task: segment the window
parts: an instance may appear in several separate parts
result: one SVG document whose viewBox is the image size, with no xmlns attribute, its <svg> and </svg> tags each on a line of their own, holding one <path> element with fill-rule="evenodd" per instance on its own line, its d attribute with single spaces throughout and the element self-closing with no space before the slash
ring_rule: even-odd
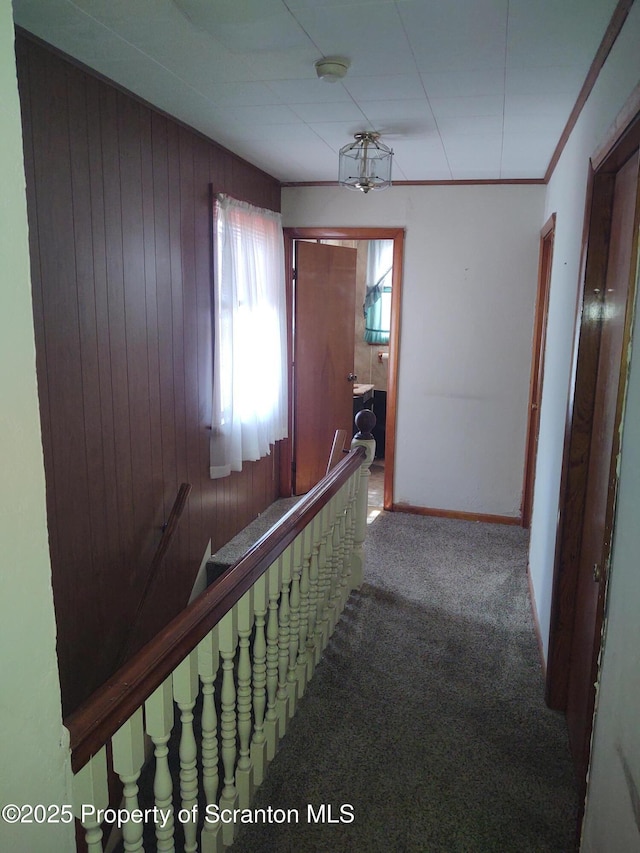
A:
<svg viewBox="0 0 640 853">
<path fill-rule="evenodd" d="M 287 436 L 286 310 L 283 241 L 280 215 L 224 196 L 217 196 L 214 205 L 214 258 L 213 315 L 214 337 L 213 399 L 210 476 L 216 479 L 241 470 L 243 461 L 254 461 L 269 454 L 272 443 Z"/>
<path fill-rule="evenodd" d="M 364 305 L 365 327 L 364 339 L 368 344 L 388 345 L 390 337 L 393 252 L 393 240 L 371 240 L 368 246 L 366 292 Z"/>
</svg>

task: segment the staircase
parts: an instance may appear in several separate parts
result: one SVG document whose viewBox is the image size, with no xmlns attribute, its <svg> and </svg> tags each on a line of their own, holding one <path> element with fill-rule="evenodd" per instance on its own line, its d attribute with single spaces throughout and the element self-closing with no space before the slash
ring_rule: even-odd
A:
<svg viewBox="0 0 640 853">
<path fill-rule="evenodd" d="M 351 593 L 361 585 L 367 508 L 367 481 L 376 446 L 369 432 L 355 436 L 350 453 L 310 492 L 300 500 L 245 553 L 84 704 L 66 721 L 71 737 L 75 814 L 82 826 L 87 851 L 103 851 L 103 837 L 113 829 L 121 830 L 124 850 L 156 849 L 160 851 L 220 851 L 234 843 L 235 825 L 220 818 L 249 806 L 286 731 Z M 123 798 L 115 808 L 108 784 L 110 772 L 120 780 Z M 151 803 L 143 803 L 140 788 L 154 791 Z M 142 770 L 152 776 L 152 785 L 141 785 Z"/>
</svg>

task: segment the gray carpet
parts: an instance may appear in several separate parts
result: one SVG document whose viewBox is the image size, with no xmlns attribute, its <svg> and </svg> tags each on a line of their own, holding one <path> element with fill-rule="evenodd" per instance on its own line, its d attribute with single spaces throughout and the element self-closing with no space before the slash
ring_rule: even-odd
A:
<svg viewBox="0 0 640 853">
<path fill-rule="evenodd" d="M 368 529 L 365 585 L 354 593 L 254 803 L 254 808 L 296 809 L 300 823 L 244 825 L 239 831 L 232 853 L 391 853 L 554 851 L 573 851 L 577 802 L 563 717 L 548 710 L 543 703 L 543 681 L 531 617 L 526 577 L 526 533 L 519 528 L 383 513 Z M 353 823 L 310 823 L 307 805 L 317 810 L 321 803 L 331 804 L 334 819 L 343 804 L 352 805 Z"/>
</svg>

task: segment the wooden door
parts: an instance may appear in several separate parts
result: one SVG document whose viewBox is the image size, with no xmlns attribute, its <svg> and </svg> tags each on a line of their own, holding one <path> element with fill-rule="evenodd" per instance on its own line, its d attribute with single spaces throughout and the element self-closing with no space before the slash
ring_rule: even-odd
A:
<svg viewBox="0 0 640 853">
<path fill-rule="evenodd" d="M 294 297 L 295 309 L 294 344 L 294 448 L 293 452 L 294 494 L 305 494 L 324 476 L 335 430 L 344 428 L 351 436 L 353 413 L 353 379 L 355 312 L 356 249 L 301 241 L 296 244 Z"/>
<path fill-rule="evenodd" d="M 584 793 L 588 766 L 598 660 L 600 650 L 606 581 L 612 534 L 617 479 L 617 460 L 626 375 L 626 356 L 629 298 L 638 176 L 638 155 L 637 151 L 616 174 L 614 186 L 610 241 L 603 292 L 596 288 L 596 301 L 587 303 L 585 310 L 597 311 L 596 321 L 600 329 L 593 409 L 591 413 L 591 434 L 579 559 L 566 711 L 570 742 L 578 779 Z"/>
<path fill-rule="evenodd" d="M 522 508 L 522 525 L 526 528 L 530 527 L 540 422 L 540 409 L 542 394 L 544 371 L 544 359 L 551 273 L 555 230 L 555 214 L 553 214 L 542 230 L 540 238 L 540 253 L 536 310 L 535 316 L 530 387 L 529 415 Z"/>
</svg>

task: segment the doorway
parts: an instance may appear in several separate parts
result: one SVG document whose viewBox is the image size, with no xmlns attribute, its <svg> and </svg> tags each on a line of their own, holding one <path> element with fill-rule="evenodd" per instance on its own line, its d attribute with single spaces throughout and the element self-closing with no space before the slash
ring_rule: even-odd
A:
<svg viewBox="0 0 640 853">
<path fill-rule="evenodd" d="M 564 459 L 552 605 L 546 691 L 547 704 L 566 713 L 570 741 L 582 803 L 584 801 L 606 597 L 607 580 L 614 522 L 622 421 L 626 391 L 638 256 L 637 234 L 640 217 L 639 168 L 640 114 L 598 161 L 592 173 L 587 211 L 584 284 L 576 327 L 576 343 Z"/>
<path fill-rule="evenodd" d="M 530 528 L 540 422 L 540 411 L 544 374 L 544 359 L 554 241 L 556 214 L 554 213 L 545 224 L 540 235 L 538 283 L 534 324 L 533 346 L 530 385 L 529 412 L 526 446 L 525 469 L 521 515 L 523 528 Z"/>
<path fill-rule="evenodd" d="M 399 343 L 400 313 L 404 230 L 396 228 L 285 228 L 285 251 L 289 281 L 288 287 L 290 312 L 292 319 L 290 338 L 290 350 L 292 354 L 296 351 L 295 336 L 294 285 L 293 274 L 297 241 L 317 241 L 323 243 L 382 240 L 390 240 L 393 244 L 393 258 L 391 296 L 391 329 L 388 347 L 370 347 L 371 357 L 378 359 L 378 350 L 384 353 L 381 359 L 387 376 L 385 431 L 383 504 L 385 509 L 391 509 L 393 501 L 393 467 L 395 451 L 395 433 L 397 370 Z M 293 471 L 297 469 L 294 442 L 289 441 L 281 471 L 281 490 L 283 494 L 290 494 L 293 487 Z M 296 391 L 305 381 L 305 376 L 291 364 L 290 398 L 293 402 L 291 420 L 292 433 L 295 429 L 293 413 L 296 407 Z M 353 321 L 355 317 L 355 305 L 352 301 L 351 308 L 347 308 Z M 310 382 L 313 377 L 306 376 Z"/>
</svg>

